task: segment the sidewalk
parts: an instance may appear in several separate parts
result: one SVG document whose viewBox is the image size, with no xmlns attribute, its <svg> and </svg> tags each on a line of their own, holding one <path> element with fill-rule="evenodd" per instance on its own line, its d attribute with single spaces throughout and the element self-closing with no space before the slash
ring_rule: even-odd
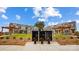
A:
<svg viewBox="0 0 79 59">
<path fill-rule="evenodd" d="M 79 49 L 79 45 L 60 45 L 56 42 L 51 42 L 51 44 L 47 44 L 47 42 L 44 42 L 44 44 L 40 44 L 40 42 L 39 42 L 36 44 L 33 43 L 35 42 L 28 42 L 28 44 L 27 42 L 25 46 L 13 45 L 0 45 L 0 51 L 78 51 Z"/>
</svg>

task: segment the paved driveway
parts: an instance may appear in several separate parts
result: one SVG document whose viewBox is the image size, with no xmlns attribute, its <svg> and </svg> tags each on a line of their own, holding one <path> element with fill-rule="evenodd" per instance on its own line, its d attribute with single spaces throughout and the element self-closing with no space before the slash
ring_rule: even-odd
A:
<svg viewBox="0 0 79 59">
<path fill-rule="evenodd" d="M 78 51 L 79 49 L 79 45 L 60 45 L 56 42 L 51 42 L 51 44 L 47 44 L 47 42 L 44 42 L 44 44 L 40 44 L 40 42 L 39 42 L 36 44 L 35 44 L 32 42 L 28 42 L 28 44 L 27 42 L 25 46 L 13 45 L 0 45 L 0 51 Z"/>
</svg>

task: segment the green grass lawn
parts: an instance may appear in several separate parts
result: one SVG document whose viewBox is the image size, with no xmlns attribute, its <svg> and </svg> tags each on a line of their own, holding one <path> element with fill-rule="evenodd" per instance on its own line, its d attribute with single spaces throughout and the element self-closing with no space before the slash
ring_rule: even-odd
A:
<svg viewBox="0 0 79 59">
<path fill-rule="evenodd" d="M 0 36 L 1 37 L 6 37 L 4 38 L 8 37 L 12 37 L 21 38 L 32 38 L 32 34 L 13 34 L 11 35 L 4 35 Z"/>
<path fill-rule="evenodd" d="M 20 38 L 20 37 L 25 38 L 32 38 L 32 34 L 12 34 L 11 36 L 13 37 Z"/>
<path fill-rule="evenodd" d="M 69 39 L 71 37 L 69 35 L 59 34 L 55 34 L 51 36 L 55 39 Z"/>
</svg>

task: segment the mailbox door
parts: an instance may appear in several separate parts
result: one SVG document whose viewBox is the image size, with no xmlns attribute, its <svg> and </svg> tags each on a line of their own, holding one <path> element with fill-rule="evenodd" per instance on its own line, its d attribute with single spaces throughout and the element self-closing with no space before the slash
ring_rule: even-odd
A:
<svg viewBox="0 0 79 59">
<path fill-rule="evenodd" d="M 46 31 L 45 36 L 46 34 L 45 39 L 48 40 L 48 37 L 51 42 L 52 40 L 52 31 Z"/>
<path fill-rule="evenodd" d="M 32 31 L 32 41 L 38 41 L 38 31 Z"/>
<path fill-rule="evenodd" d="M 39 34 L 39 41 L 43 40 L 44 42 L 45 38 L 45 31 L 40 31 Z"/>
</svg>

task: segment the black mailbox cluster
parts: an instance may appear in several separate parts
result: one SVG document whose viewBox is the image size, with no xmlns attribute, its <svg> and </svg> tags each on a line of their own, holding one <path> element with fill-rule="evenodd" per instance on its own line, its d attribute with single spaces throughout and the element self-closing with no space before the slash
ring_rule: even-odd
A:
<svg viewBox="0 0 79 59">
<path fill-rule="evenodd" d="M 40 41 L 42 45 L 43 43 L 43 41 L 47 41 L 49 45 L 51 40 L 52 42 L 52 31 L 38 31 L 40 32 L 36 31 L 32 31 L 32 42 L 33 40 L 35 45 L 37 41 Z"/>
</svg>

